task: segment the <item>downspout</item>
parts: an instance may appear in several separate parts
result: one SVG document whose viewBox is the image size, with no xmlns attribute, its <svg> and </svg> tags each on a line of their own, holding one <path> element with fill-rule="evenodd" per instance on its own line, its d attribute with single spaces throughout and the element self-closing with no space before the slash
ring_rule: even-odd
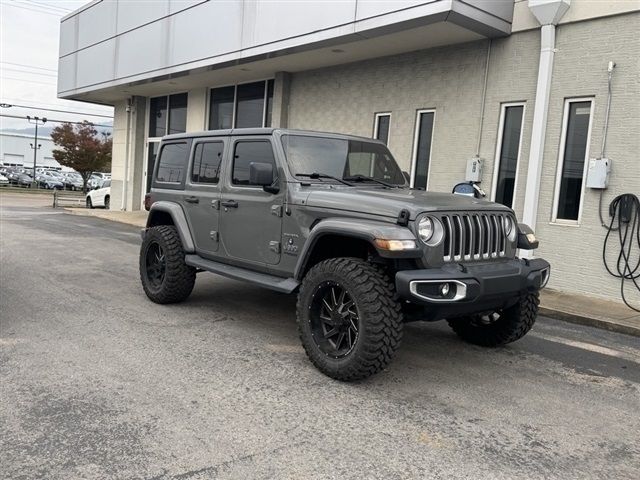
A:
<svg viewBox="0 0 640 480">
<path fill-rule="evenodd" d="M 131 117 L 132 103 L 131 99 L 127 99 L 126 114 L 126 125 L 125 148 L 125 158 L 124 171 L 122 191 L 122 197 L 121 210 L 126 210 L 127 200 L 128 200 L 127 196 L 129 183 L 128 179 L 129 175 L 129 167 L 130 145 L 130 135 Z"/>
<path fill-rule="evenodd" d="M 541 25 L 541 45 L 531 138 L 524 205 L 522 220 L 535 231 L 540 190 L 540 182 L 544 151 L 546 130 L 555 48 L 555 40 L 556 26 L 568 9 L 570 4 L 570 0 L 529 0 L 528 6 Z M 523 251 L 522 254 L 531 252 Z"/>
</svg>

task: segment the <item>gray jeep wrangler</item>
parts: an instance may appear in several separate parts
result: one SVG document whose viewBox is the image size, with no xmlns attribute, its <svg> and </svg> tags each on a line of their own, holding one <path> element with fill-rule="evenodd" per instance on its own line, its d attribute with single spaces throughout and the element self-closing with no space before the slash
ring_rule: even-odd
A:
<svg viewBox="0 0 640 480">
<path fill-rule="evenodd" d="M 387 147 L 379 141 L 346 135 L 278 129 L 238 129 L 166 136 L 162 142 L 145 205 L 149 213 L 140 252 L 140 276 L 145 293 L 153 302 L 165 304 L 183 301 L 191 294 L 197 273 L 205 271 L 253 283 L 282 293 L 297 293 L 297 322 L 301 341 L 311 362 L 327 376 L 346 381 L 368 377 L 387 367 L 400 343 L 404 321 L 445 319 L 463 340 L 490 348 L 518 340 L 532 328 L 538 311 L 538 292 L 548 281 L 550 268 L 546 260 L 517 258 L 516 250 L 537 248 L 537 241 L 529 228 L 517 222 L 512 210 L 501 205 L 469 197 L 411 189 Z"/>
</svg>

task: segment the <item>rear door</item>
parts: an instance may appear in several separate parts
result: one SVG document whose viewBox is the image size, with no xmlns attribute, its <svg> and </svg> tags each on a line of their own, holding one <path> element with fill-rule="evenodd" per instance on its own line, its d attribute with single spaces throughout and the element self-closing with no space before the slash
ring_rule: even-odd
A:
<svg viewBox="0 0 640 480">
<path fill-rule="evenodd" d="M 283 174 L 279 171 L 271 137 L 235 137 L 230 146 L 232 155 L 228 164 L 231 168 L 225 175 L 221 199 L 220 224 L 221 241 L 225 256 L 232 261 L 249 264 L 275 265 L 280 262 L 280 246 L 284 193 L 285 189 L 278 177 Z M 281 187 L 278 193 L 265 192 L 261 186 L 251 185 L 249 179 L 249 167 L 252 162 L 269 163 L 273 165 L 275 184 L 281 183 Z"/>
<path fill-rule="evenodd" d="M 194 140 L 189 178 L 187 180 L 183 202 L 183 208 L 187 217 L 196 247 L 197 253 L 203 256 L 215 257 L 219 249 L 220 175 L 225 153 L 226 139 L 217 138 Z"/>
</svg>

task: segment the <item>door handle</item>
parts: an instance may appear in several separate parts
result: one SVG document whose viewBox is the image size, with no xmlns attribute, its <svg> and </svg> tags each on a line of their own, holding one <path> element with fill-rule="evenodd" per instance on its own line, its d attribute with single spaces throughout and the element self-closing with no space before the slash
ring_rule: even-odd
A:
<svg viewBox="0 0 640 480">
<path fill-rule="evenodd" d="M 229 200 L 225 201 L 222 201 L 221 204 L 223 207 L 232 208 L 238 208 L 238 202 L 233 200 Z"/>
<path fill-rule="evenodd" d="M 185 197 L 184 199 L 186 202 L 195 204 L 199 203 L 199 198 L 195 196 L 188 196 L 190 197 Z"/>
</svg>

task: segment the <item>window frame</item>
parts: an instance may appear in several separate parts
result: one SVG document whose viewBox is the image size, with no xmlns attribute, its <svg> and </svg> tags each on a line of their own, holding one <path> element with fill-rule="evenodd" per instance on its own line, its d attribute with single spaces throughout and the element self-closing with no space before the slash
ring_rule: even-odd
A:
<svg viewBox="0 0 640 480">
<path fill-rule="evenodd" d="M 187 94 L 187 121 L 188 123 L 189 107 L 189 91 L 179 91 L 164 95 L 158 95 L 150 97 L 147 97 L 146 104 L 145 138 L 149 141 L 159 141 L 164 137 L 150 136 L 149 132 L 151 116 L 151 112 L 150 105 L 152 99 L 165 97 L 167 102 L 167 118 L 165 124 L 165 136 L 170 135 L 168 132 L 169 128 L 170 110 L 170 97 L 174 95 L 178 95 Z M 185 132 L 180 133 L 187 133 L 186 124 L 185 126 Z"/>
<path fill-rule="evenodd" d="M 491 191 L 491 201 L 496 202 L 497 184 L 500 165 L 500 159 L 502 152 L 502 147 L 507 108 L 512 107 L 517 107 L 521 106 L 523 108 L 519 139 L 518 152 L 516 160 L 516 168 L 514 182 L 514 188 L 512 201 L 509 208 L 513 209 L 516 204 L 518 189 L 518 179 L 520 171 L 522 151 L 522 144 L 526 112 L 526 101 L 517 101 L 515 102 L 509 102 L 501 103 L 501 108 L 499 120 L 499 127 L 494 160 L 494 167 Z"/>
<path fill-rule="evenodd" d="M 389 128 L 387 134 L 387 142 L 384 144 L 388 147 L 391 137 L 391 126 L 392 112 L 388 111 L 389 112 L 378 112 L 374 114 L 374 118 L 373 139 L 381 141 L 377 138 L 379 131 L 379 121 L 381 117 L 389 117 Z"/>
<path fill-rule="evenodd" d="M 260 79 L 232 84 L 225 84 L 212 87 L 208 87 L 207 92 L 206 106 L 205 129 L 208 131 L 215 131 L 220 129 L 211 129 L 211 115 L 212 107 L 211 103 L 212 99 L 212 91 L 216 89 L 234 87 L 234 93 L 232 115 L 231 130 L 236 128 L 236 124 L 238 103 L 237 99 L 238 91 L 238 86 L 255 83 L 264 82 L 263 110 L 262 115 L 262 125 L 259 127 L 249 127 L 252 128 L 270 128 L 265 126 L 267 117 L 268 96 L 269 86 L 269 82 L 274 82 L 274 97 L 275 95 L 275 77 L 269 77 Z"/>
<path fill-rule="evenodd" d="M 190 164 L 193 154 L 192 143 L 192 139 L 185 138 L 187 139 L 178 139 L 165 142 L 161 142 L 154 164 L 152 178 L 151 189 L 157 188 L 161 189 L 178 190 L 184 189 L 187 178 L 190 168 L 189 164 Z M 185 144 L 187 148 L 187 153 L 185 167 L 185 174 L 180 182 L 171 182 L 159 181 L 157 178 L 158 172 L 160 165 L 163 151 L 167 145 L 173 145 L 176 144 Z"/>
<path fill-rule="evenodd" d="M 249 188 L 263 191 L 264 187 L 259 185 L 243 184 L 236 184 L 233 177 L 236 158 L 236 149 L 238 143 L 260 142 L 269 144 L 272 150 L 274 161 L 274 183 L 279 182 L 280 176 L 276 150 L 275 145 L 271 138 L 267 137 L 236 137 L 233 141 L 231 146 L 229 168 L 228 174 L 226 177 L 228 184 L 231 188 Z"/>
<path fill-rule="evenodd" d="M 562 126 L 556 173 L 551 223 L 576 226 L 580 225 L 582 217 L 584 204 L 586 177 L 588 169 L 595 103 L 595 96 L 588 97 L 572 97 L 564 99 Z M 558 212 L 562 173 L 564 167 L 567 132 L 571 103 L 590 102 L 590 115 L 588 127 L 581 187 L 580 194 L 580 202 L 577 220 L 558 218 Z"/>
<path fill-rule="evenodd" d="M 228 146 L 223 137 L 209 137 L 201 139 L 194 139 L 193 143 L 190 150 L 188 174 L 188 185 L 196 187 L 204 187 L 219 188 L 222 182 L 224 172 L 223 169 Z M 209 143 L 222 143 L 222 153 L 218 170 L 218 180 L 216 183 L 196 182 L 193 181 L 193 171 L 195 164 L 195 155 L 198 145 Z"/>
<path fill-rule="evenodd" d="M 425 108 L 416 110 L 413 145 L 410 172 L 410 188 L 415 188 L 415 176 L 417 165 L 417 153 L 419 140 L 418 136 L 420 129 L 420 118 L 422 114 L 429 113 L 433 113 L 432 137 L 430 146 L 429 157 L 429 164 L 431 167 L 434 141 L 434 136 L 436 121 L 436 117 L 437 113 L 435 108 Z M 429 184 L 432 171 L 429 167 L 425 189 L 425 191 L 429 191 Z"/>
</svg>

